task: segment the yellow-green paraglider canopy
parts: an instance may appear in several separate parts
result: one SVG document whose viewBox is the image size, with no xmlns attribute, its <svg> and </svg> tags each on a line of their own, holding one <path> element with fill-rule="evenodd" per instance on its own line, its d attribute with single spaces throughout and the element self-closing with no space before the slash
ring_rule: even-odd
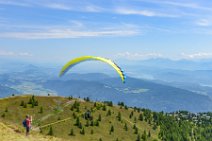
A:
<svg viewBox="0 0 212 141">
<path fill-rule="evenodd" d="M 122 82 L 125 83 L 125 76 L 123 72 L 119 66 L 115 64 L 112 60 L 100 57 L 90 56 L 81 56 L 83 57 L 79 57 L 72 60 L 65 64 L 62 68 L 60 72 L 59 76 L 63 76 L 67 71 L 75 65 L 82 62 L 89 60 L 93 60 L 105 62 L 106 63 L 113 67 L 117 72 L 121 78 Z"/>
</svg>

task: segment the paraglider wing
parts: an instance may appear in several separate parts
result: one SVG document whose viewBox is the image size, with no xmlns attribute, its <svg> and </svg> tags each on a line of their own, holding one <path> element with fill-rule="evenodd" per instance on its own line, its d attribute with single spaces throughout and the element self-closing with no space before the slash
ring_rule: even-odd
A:
<svg viewBox="0 0 212 141">
<path fill-rule="evenodd" d="M 63 67 L 60 72 L 59 76 L 63 76 L 68 70 L 79 63 L 86 61 L 91 60 L 101 61 L 106 63 L 113 67 L 117 72 L 121 78 L 122 82 L 125 83 L 125 78 L 126 78 L 123 72 L 118 65 L 115 64 L 112 60 L 100 57 L 90 56 L 81 56 L 83 57 L 76 58 L 70 61 L 66 64 Z"/>
</svg>

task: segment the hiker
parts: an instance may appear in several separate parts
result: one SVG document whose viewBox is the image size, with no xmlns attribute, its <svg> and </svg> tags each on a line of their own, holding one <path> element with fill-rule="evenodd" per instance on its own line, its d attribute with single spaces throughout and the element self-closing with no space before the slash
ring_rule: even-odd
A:
<svg viewBox="0 0 212 141">
<path fill-rule="evenodd" d="M 31 128 L 32 116 L 31 117 L 28 115 L 26 115 L 26 119 L 23 121 L 23 125 L 26 129 L 26 136 L 30 135 L 29 134 L 30 128 Z"/>
</svg>

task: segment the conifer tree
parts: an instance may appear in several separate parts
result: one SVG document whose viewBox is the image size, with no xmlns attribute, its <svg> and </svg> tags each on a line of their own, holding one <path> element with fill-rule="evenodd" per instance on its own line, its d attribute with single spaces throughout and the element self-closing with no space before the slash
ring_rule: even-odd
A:
<svg viewBox="0 0 212 141">
<path fill-rule="evenodd" d="M 121 121 L 121 113 L 119 111 L 117 117 L 118 121 Z"/>
<path fill-rule="evenodd" d="M 3 118 L 5 118 L 5 113 L 4 113 L 0 116 Z"/>
<path fill-rule="evenodd" d="M 89 125 L 89 120 L 86 120 L 86 122 L 85 126 L 88 127 Z"/>
<path fill-rule="evenodd" d="M 126 122 L 124 127 L 125 131 L 128 131 L 128 127 Z"/>
<path fill-rule="evenodd" d="M 20 106 L 24 106 L 24 101 L 22 99 Z"/>
<path fill-rule="evenodd" d="M 27 103 L 25 103 L 23 107 L 23 108 L 27 108 Z"/>
<path fill-rule="evenodd" d="M 91 134 L 94 134 L 94 132 L 92 128 L 91 130 Z"/>
<path fill-rule="evenodd" d="M 145 129 L 142 135 L 142 137 L 143 141 L 147 141 L 147 138 L 146 131 Z"/>
<path fill-rule="evenodd" d="M 80 122 L 80 120 L 78 116 L 76 119 L 75 126 L 79 126 Z"/>
<path fill-rule="evenodd" d="M 101 114 L 99 114 L 98 119 L 98 121 L 101 121 Z"/>
<path fill-rule="evenodd" d="M 134 132 L 134 134 L 138 134 L 138 129 L 139 128 L 135 127 Z"/>
<path fill-rule="evenodd" d="M 53 129 L 51 125 L 49 130 L 48 135 L 53 136 Z"/>
<path fill-rule="evenodd" d="M 113 131 L 114 133 L 114 127 L 115 126 L 111 125 L 110 132 L 109 131 L 110 135 Z"/>
<path fill-rule="evenodd" d="M 39 113 L 42 114 L 43 112 L 43 107 L 41 105 Z"/>
<path fill-rule="evenodd" d="M 96 119 L 95 126 L 99 126 L 99 121 L 97 120 Z"/>
<path fill-rule="evenodd" d="M 141 141 L 140 133 L 139 135 L 138 133 L 136 141 Z"/>
<path fill-rule="evenodd" d="M 84 135 L 85 133 L 84 127 L 83 127 L 80 132 L 80 134 Z"/>
<path fill-rule="evenodd" d="M 141 112 L 139 115 L 139 120 L 142 121 L 143 121 L 143 114 Z"/>
<path fill-rule="evenodd" d="M 129 117 L 131 119 L 134 114 L 132 110 Z"/>
<path fill-rule="evenodd" d="M 148 136 L 149 137 L 151 137 L 151 133 L 149 129 Z"/>
<path fill-rule="evenodd" d="M 102 108 L 103 111 L 106 111 L 106 105 L 104 104 Z"/>
<path fill-rule="evenodd" d="M 72 128 L 70 131 L 70 134 L 68 135 L 73 136 L 76 134 L 74 134 L 74 130 Z"/>
<path fill-rule="evenodd" d="M 106 115 L 106 116 L 110 116 L 111 114 L 111 113 L 110 109 L 109 109 Z"/>
</svg>

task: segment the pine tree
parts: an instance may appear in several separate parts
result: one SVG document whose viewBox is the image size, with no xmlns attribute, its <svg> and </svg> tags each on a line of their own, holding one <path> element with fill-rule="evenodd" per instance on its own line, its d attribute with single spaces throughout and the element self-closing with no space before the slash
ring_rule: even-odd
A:
<svg viewBox="0 0 212 141">
<path fill-rule="evenodd" d="M 85 131 L 83 127 L 82 130 L 81 129 L 80 134 L 84 135 L 85 133 Z"/>
<path fill-rule="evenodd" d="M 94 104 L 94 107 L 98 106 L 97 105 L 96 101 Z"/>
<path fill-rule="evenodd" d="M 111 113 L 110 109 L 109 109 L 106 115 L 106 116 L 110 116 L 111 114 Z"/>
<path fill-rule="evenodd" d="M 137 137 L 136 141 L 141 141 L 140 134 L 138 134 Z"/>
<path fill-rule="evenodd" d="M 20 106 L 24 106 L 24 101 L 22 99 Z"/>
<path fill-rule="evenodd" d="M 106 105 L 103 105 L 102 110 L 105 111 L 106 111 Z"/>
<path fill-rule="evenodd" d="M 75 100 L 73 106 L 72 104 L 73 108 L 76 108 L 80 106 L 80 103 Z"/>
<path fill-rule="evenodd" d="M 69 136 L 70 135 L 71 136 L 75 136 L 73 128 L 72 130 L 71 128 Z"/>
<path fill-rule="evenodd" d="M 74 111 L 72 115 L 75 120 L 77 117 L 76 113 Z"/>
<path fill-rule="evenodd" d="M 35 102 L 35 96 L 33 94 L 32 98 L 32 102 Z"/>
<path fill-rule="evenodd" d="M 79 122 L 78 128 L 82 129 L 82 124 L 83 123 Z"/>
<path fill-rule="evenodd" d="M 42 114 L 43 112 L 43 107 L 41 105 L 39 113 Z"/>
<path fill-rule="evenodd" d="M 101 121 L 101 114 L 99 114 L 98 119 L 98 121 Z"/>
<path fill-rule="evenodd" d="M 72 112 L 74 109 L 73 104 L 70 109 Z"/>
<path fill-rule="evenodd" d="M 80 122 L 80 120 L 78 116 L 76 119 L 75 126 L 79 126 Z"/>
<path fill-rule="evenodd" d="M 142 137 L 143 141 L 147 141 L 147 138 L 146 131 L 145 129 L 142 135 Z"/>
<path fill-rule="evenodd" d="M 126 122 L 124 127 L 125 131 L 128 131 L 128 127 Z"/>
<path fill-rule="evenodd" d="M 23 108 L 27 108 L 27 103 L 25 103 L 23 107 Z"/>
<path fill-rule="evenodd" d="M 77 106 L 76 111 L 77 112 L 79 113 L 80 111 L 79 106 Z"/>
<path fill-rule="evenodd" d="M 4 113 L 0 116 L 3 118 L 5 118 L 5 113 Z"/>
<path fill-rule="evenodd" d="M 135 116 L 134 118 L 134 123 L 138 122 L 137 121 L 137 118 Z"/>
<path fill-rule="evenodd" d="M 149 129 L 148 136 L 149 137 L 151 137 L 151 133 Z"/>
<path fill-rule="evenodd" d="M 48 135 L 53 136 L 53 130 L 51 125 L 49 131 Z"/>
<path fill-rule="evenodd" d="M 32 108 L 34 108 L 34 102 L 32 102 L 31 107 Z"/>
<path fill-rule="evenodd" d="M 92 120 L 91 119 L 90 126 L 94 126 L 94 121 Z"/>
<path fill-rule="evenodd" d="M 123 107 L 127 110 L 128 110 L 128 106 L 126 105 Z"/>
<path fill-rule="evenodd" d="M 137 128 L 136 127 L 135 123 L 133 126 L 133 129 Z"/>
<path fill-rule="evenodd" d="M 38 106 L 38 102 L 37 99 L 34 103 L 34 106 Z"/>
<path fill-rule="evenodd" d="M 134 132 L 134 134 L 138 134 L 138 129 L 139 128 L 135 127 Z"/>
<path fill-rule="evenodd" d="M 89 120 L 86 120 L 86 122 L 85 126 L 88 127 L 89 125 Z"/>
<path fill-rule="evenodd" d="M 115 126 L 111 125 L 110 132 L 109 131 L 110 135 L 113 131 L 114 133 L 114 127 Z"/>
<path fill-rule="evenodd" d="M 68 99 L 71 100 L 74 98 L 71 96 L 69 96 Z"/>
<path fill-rule="evenodd" d="M 32 98 L 30 98 L 28 104 L 32 104 Z"/>
<path fill-rule="evenodd" d="M 88 97 L 87 96 L 84 100 L 87 102 L 90 102 L 90 98 Z"/>
<path fill-rule="evenodd" d="M 94 132 L 92 128 L 91 130 L 91 134 L 94 134 Z"/>
<path fill-rule="evenodd" d="M 119 111 L 117 117 L 118 121 L 121 121 L 121 113 Z"/>
<path fill-rule="evenodd" d="M 96 119 L 95 126 L 99 126 L 99 121 L 97 120 Z"/>
<path fill-rule="evenodd" d="M 134 114 L 132 110 L 129 117 L 131 119 Z"/>
<path fill-rule="evenodd" d="M 140 121 L 143 121 L 143 115 L 144 114 L 140 113 L 139 118 Z"/>
<path fill-rule="evenodd" d="M 152 129 L 155 130 L 157 129 L 157 125 L 155 124 L 154 124 Z"/>
<path fill-rule="evenodd" d="M 8 112 L 8 107 L 6 107 L 5 110 L 5 112 Z"/>
</svg>

